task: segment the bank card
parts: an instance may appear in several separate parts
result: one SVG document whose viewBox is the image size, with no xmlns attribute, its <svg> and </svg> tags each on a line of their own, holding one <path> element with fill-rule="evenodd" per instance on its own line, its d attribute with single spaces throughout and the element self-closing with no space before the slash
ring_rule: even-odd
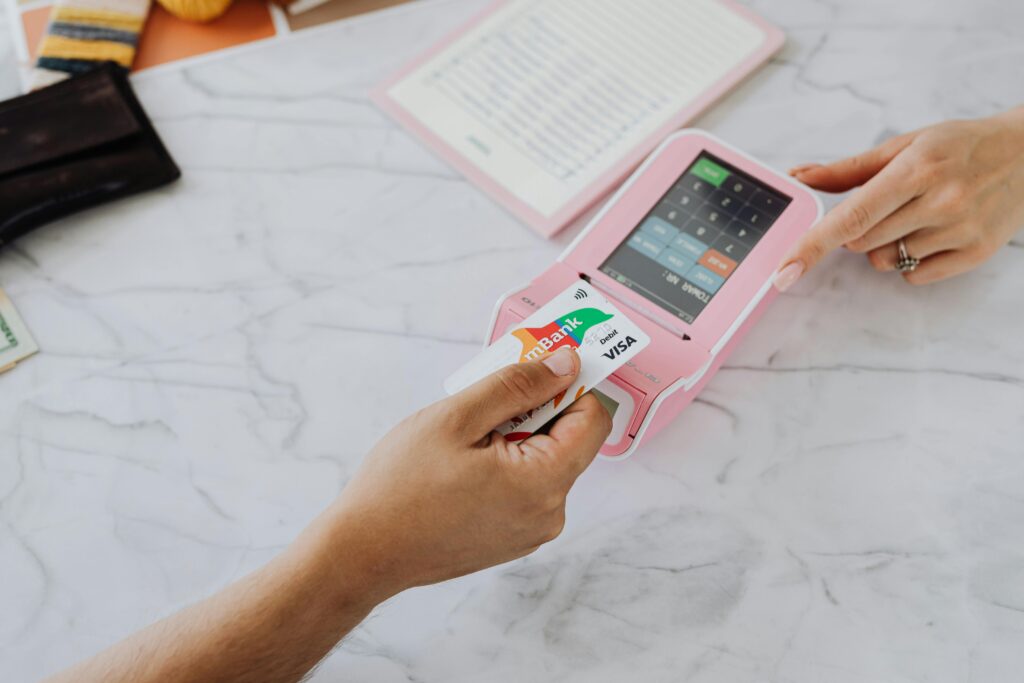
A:
<svg viewBox="0 0 1024 683">
<path fill-rule="evenodd" d="M 0 373 L 12 369 L 16 364 L 37 352 L 38 348 L 18 314 L 11 301 L 1 289 L 0 292 Z"/>
<path fill-rule="evenodd" d="M 512 328 L 448 378 L 443 385 L 447 393 L 454 394 L 505 366 L 540 359 L 565 345 L 579 353 L 581 364 L 580 373 L 571 387 L 543 405 L 499 427 L 498 431 L 512 441 L 526 438 L 632 358 L 650 343 L 650 337 L 590 284 L 581 279 L 563 291 L 521 323 Z"/>
</svg>

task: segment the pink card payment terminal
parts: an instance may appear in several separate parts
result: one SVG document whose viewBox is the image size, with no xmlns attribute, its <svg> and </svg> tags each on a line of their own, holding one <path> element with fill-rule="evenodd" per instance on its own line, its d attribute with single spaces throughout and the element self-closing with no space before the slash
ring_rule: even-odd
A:
<svg viewBox="0 0 1024 683">
<path fill-rule="evenodd" d="M 601 450 L 603 457 L 620 458 L 632 454 L 642 441 L 654 435 L 691 402 L 773 298 L 772 275 L 791 245 L 822 216 L 821 202 L 810 190 L 705 132 L 689 128 L 667 138 L 629 178 L 552 266 L 529 283 L 508 293 L 496 306 L 488 338 L 489 344 L 582 277 L 600 290 L 651 337 L 650 345 L 593 390 L 613 413 L 613 431 Z"/>
</svg>

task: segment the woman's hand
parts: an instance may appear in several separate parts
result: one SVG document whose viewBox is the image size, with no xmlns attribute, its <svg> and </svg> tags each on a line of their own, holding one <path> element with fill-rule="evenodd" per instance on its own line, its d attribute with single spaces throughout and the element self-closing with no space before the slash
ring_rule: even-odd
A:
<svg viewBox="0 0 1024 683">
<path fill-rule="evenodd" d="M 564 348 L 542 360 L 509 366 L 455 395 L 430 406 L 401 422 L 375 446 L 333 507 L 324 514 L 338 526 L 342 547 L 359 547 L 368 588 L 383 598 L 409 587 L 446 580 L 523 556 L 560 534 L 564 521 L 566 496 L 573 483 L 593 459 L 611 430 L 610 416 L 593 395 L 584 395 L 561 414 L 547 434 L 532 436 L 520 442 L 508 442 L 494 430 L 508 420 L 542 404 L 570 386 L 580 370 L 578 353 Z"/>
<path fill-rule="evenodd" d="M 898 241 L 903 238 L 908 256 L 921 260 L 918 268 L 902 275 L 909 284 L 925 284 L 952 277 L 978 266 L 1009 241 L 1024 222 L 1024 106 L 987 119 L 945 122 L 896 137 L 865 153 L 827 165 L 811 164 L 792 169 L 791 175 L 815 189 L 839 193 L 860 187 L 823 218 L 788 254 L 775 278 L 776 286 L 784 290 L 839 245 L 866 255 L 877 271 L 894 271 L 898 258 Z"/>
</svg>

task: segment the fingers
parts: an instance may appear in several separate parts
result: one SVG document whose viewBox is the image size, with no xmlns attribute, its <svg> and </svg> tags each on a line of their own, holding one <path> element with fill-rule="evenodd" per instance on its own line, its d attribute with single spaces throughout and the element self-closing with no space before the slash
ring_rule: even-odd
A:
<svg viewBox="0 0 1024 683">
<path fill-rule="evenodd" d="M 793 169 L 789 172 L 800 181 L 816 189 L 829 192 L 843 192 L 862 185 L 875 175 L 912 141 L 913 134 L 905 134 L 890 139 L 867 152 L 826 165 L 812 164 L 801 166 Z"/>
<path fill-rule="evenodd" d="M 933 255 L 922 261 L 918 268 L 911 272 L 902 273 L 904 280 L 911 284 L 922 285 L 940 281 L 966 272 L 977 266 L 984 258 L 980 254 L 970 250 L 959 250 L 955 251 L 948 251 Z"/>
<path fill-rule="evenodd" d="M 941 252 L 952 250 L 962 246 L 961 241 L 955 230 L 947 228 L 922 228 L 907 235 L 904 240 L 908 255 L 923 260 Z M 876 270 L 885 272 L 895 270 L 898 259 L 898 247 L 895 240 L 888 244 L 872 249 L 868 254 L 868 259 Z"/>
<path fill-rule="evenodd" d="M 859 238 L 918 194 L 918 186 L 910 181 L 911 175 L 908 162 L 896 158 L 858 190 L 828 213 L 818 224 L 803 236 L 785 258 L 774 279 L 777 288 L 784 291 L 798 278 L 817 264 L 826 254 L 843 245 Z"/>
<path fill-rule="evenodd" d="M 612 425 L 611 416 L 594 395 L 587 393 L 575 402 L 560 415 L 546 435 L 534 435 L 520 443 L 520 447 L 525 457 L 540 457 L 557 462 L 564 467 L 570 483 L 576 479 L 591 463 L 609 435 Z"/>
<path fill-rule="evenodd" d="M 568 347 L 564 347 L 541 359 L 507 366 L 474 384 L 443 402 L 454 410 L 460 432 L 468 439 L 467 443 L 473 443 L 483 438 L 504 422 L 541 405 L 569 387 L 579 372 L 580 362 L 577 353 Z"/>
<path fill-rule="evenodd" d="M 894 243 L 898 240 L 914 233 L 928 224 L 928 211 L 919 197 L 910 201 L 882 220 L 862 236 L 844 245 L 852 251 L 859 253 L 865 253 L 883 246 Z"/>
<path fill-rule="evenodd" d="M 962 236 L 953 228 L 925 228 L 912 233 L 904 239 L 908 255 L 921 260 L 920 265 L 913 271 L 902 273 L 902 277 L 910 284 L 921 285 L 940 281 L 963 273 L 979 265 L 986 257 L 984 250 L 976 247 L 965 246 Z M 898 258 L 898 244 L 892 243 L 873 250 L 867 256 L 875 269 L 881 271 L 895 271 Z"/>
</svg>

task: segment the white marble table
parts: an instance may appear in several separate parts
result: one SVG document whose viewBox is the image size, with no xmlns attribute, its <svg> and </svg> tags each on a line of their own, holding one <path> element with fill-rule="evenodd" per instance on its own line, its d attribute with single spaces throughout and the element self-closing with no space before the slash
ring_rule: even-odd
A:
<svg viewBox="0 0 1024 683">
<path fill-rule="evenodd" d="M 483 0 L 429 0 L 261 50 L 138 81 L 138 91 L 185 175 L 178 185 L 50 226 L 0 254 L 0 281 L 15 299 L 44 352 L 0 381 L 0 681 L 30 681 L 64 666 L 257 567 L 285 545 L 340 489 L 370 445 L 398 418 L 439 396 L 442 378 L 476 349 L 494 299 L 555 255 L 572 234 L 548 242 L 521 226 L 369 104 L 366 90 L 482 6 Z M 862 258 L 840 253 L 780 300 L 691 410 L 628 462 L 594 464 L 572 493 L 564 536 L 526 560 L 401 596 L 380 608 L 319 670 L 315 681 L 407 681 L 974 682 L 1019 680 L 1024 662 L 1024 244 L 1019 241 L 970 276 L 921 290 L 873 272 Z M 1003 0 L 760 2 L 756 9 L 785 28 L 789 42 L 779 57 L 697 123 L 780 167 L 852 153 L 890 134 L 944 118 L 984 115 L 1023 101 L 1024 5 Z M 4 95 L 14 90 L 9 42 L 0 42 Z"/>
</svg>

